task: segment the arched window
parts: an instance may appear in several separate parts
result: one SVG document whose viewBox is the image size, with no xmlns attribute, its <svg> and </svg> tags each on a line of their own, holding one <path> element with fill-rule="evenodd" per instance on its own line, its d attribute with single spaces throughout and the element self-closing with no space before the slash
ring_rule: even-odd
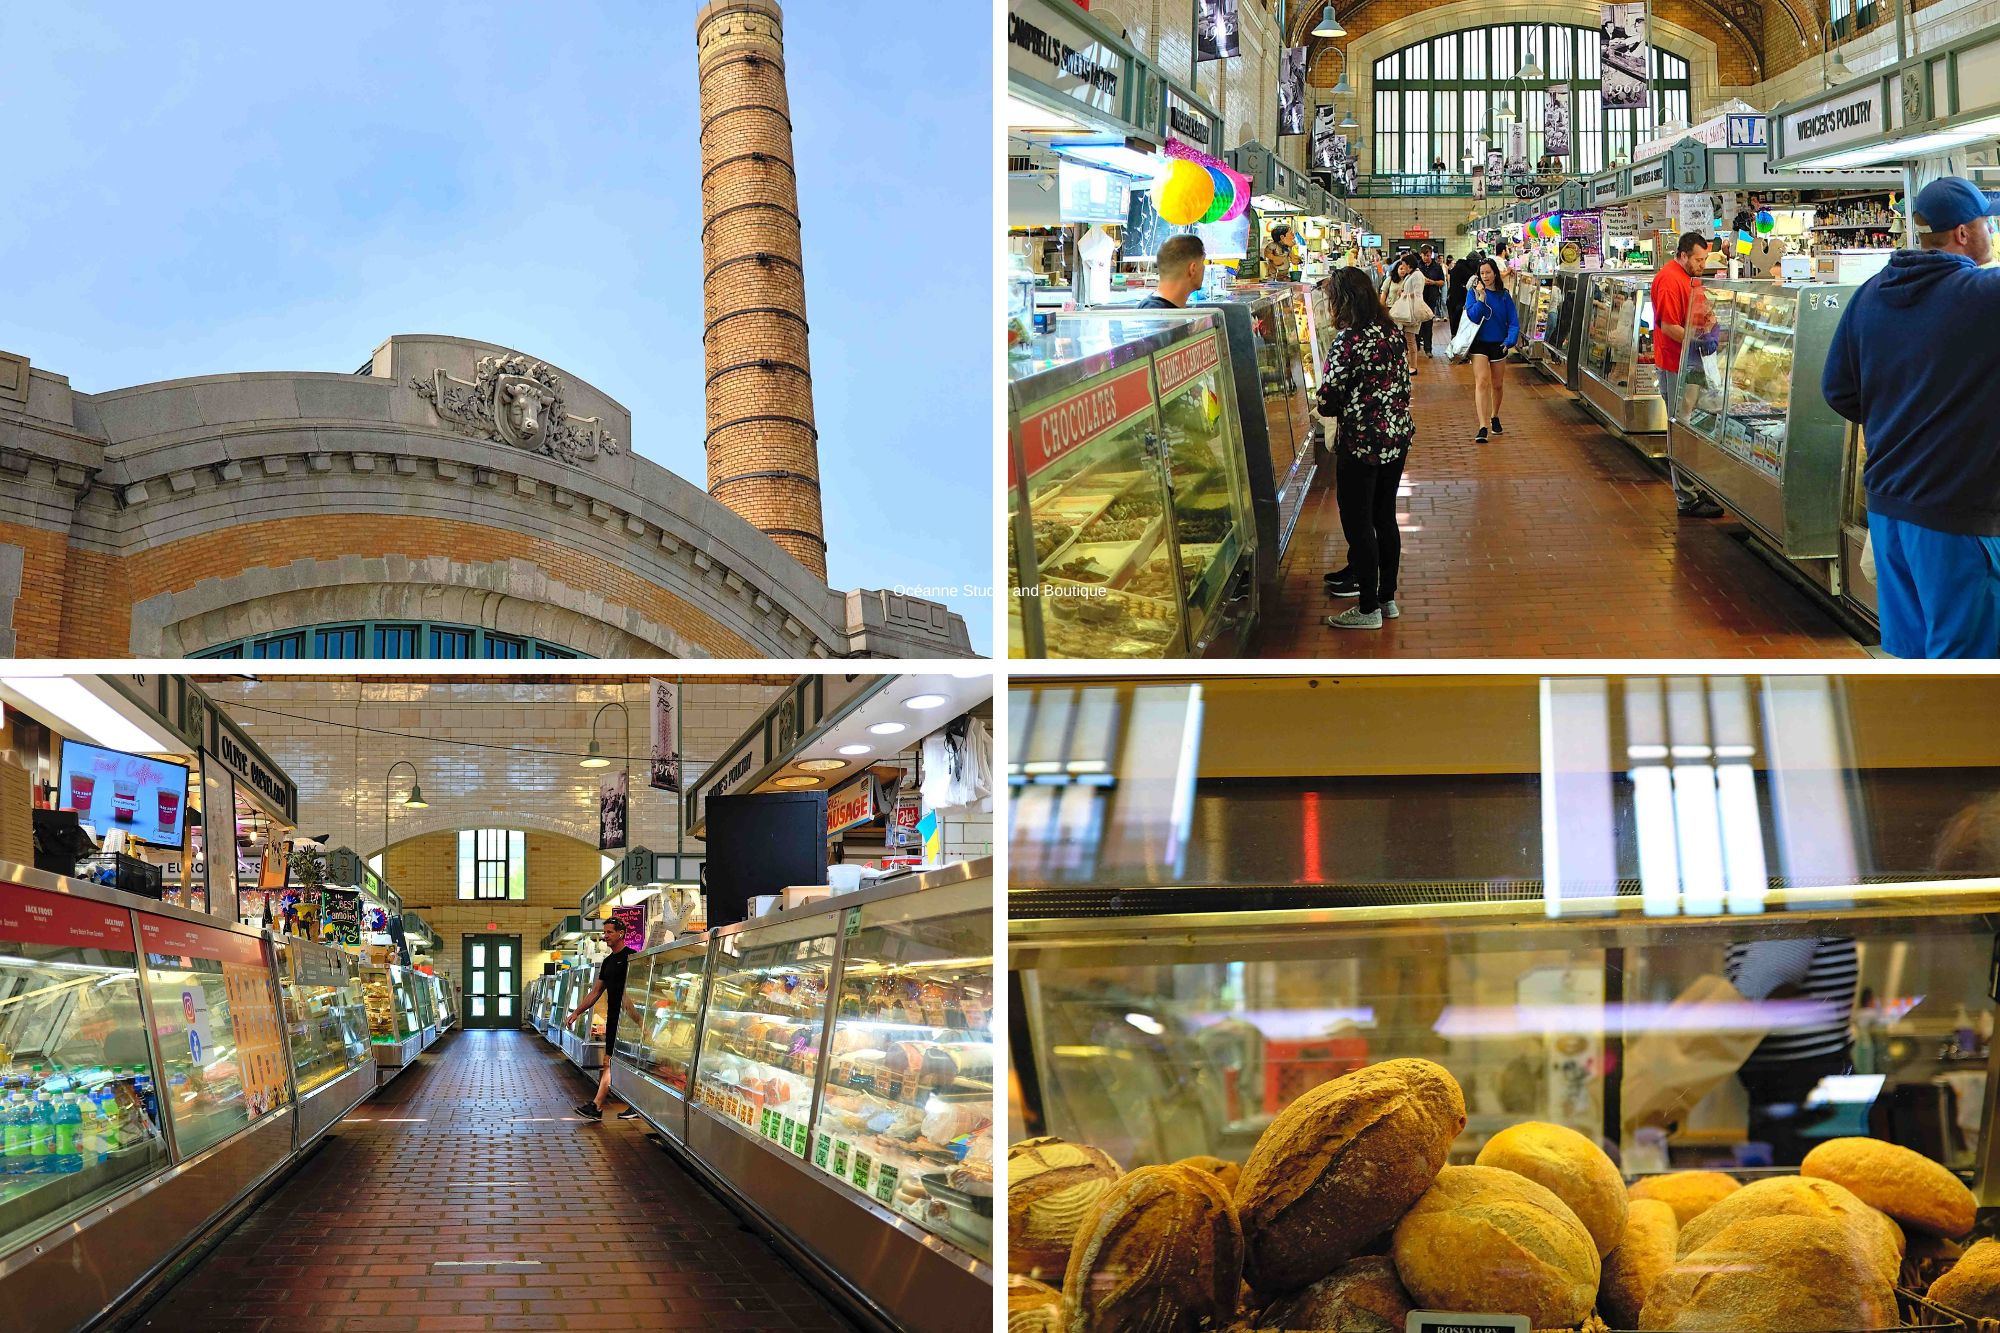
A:
<svg viewBox="0 0 2000 1333">
<path fill-rule="evenodd" d="M 1651 107 L 1644 110 L 1604 110 L 1600 93 L 1600 34 L 1596 28 L 1553 24 L 1499 24 L 1426 39 L 1374 62 L 1374 172 L 1388 174 L 1425 172 L 1440 159 L 1453 172 L 1484 163 L 1488 146 L 1505 147 L 1497 114 L 1503 108 L 1526 121 L 1529 162 L 1541 159 L 1545 88 L 1552 83 L 1572 85 L 1573 153 L 1563 166 L 1570 175 L 1601 171 L 1664 121 L 1689 119 L 1690 71 L 1686 58 L 1650 47 Z M 1515 76 L 1531 55 L 1545 76 L 1525 84 Z"/>
<path fill-rule="evenodd" d="M 217 645 L 190 654 L 197 658 L 258 659 L 467 659 L 579 659 L 588 655 L 551 641 L 474 626 L 439 622 L 368 621 L 325 624 L 269 633 Z"/>
</svg>

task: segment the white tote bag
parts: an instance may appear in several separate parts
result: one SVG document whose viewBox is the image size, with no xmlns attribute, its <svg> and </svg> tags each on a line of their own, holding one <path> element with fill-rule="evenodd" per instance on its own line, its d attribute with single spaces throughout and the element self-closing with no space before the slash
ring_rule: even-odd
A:
<svg viewBox="0 0 2000 1333">
<path fill-rule="evenodd" d="M 1455 364 L 1463 364 L 1470 359 L 1471 347 L 1477 336 L 1479 323 L 1473 320 L 1468 313 L 1462 312 L 1456 329 L 1453 334 L 1448 351 L 1448 359 Z"/>
</svg>

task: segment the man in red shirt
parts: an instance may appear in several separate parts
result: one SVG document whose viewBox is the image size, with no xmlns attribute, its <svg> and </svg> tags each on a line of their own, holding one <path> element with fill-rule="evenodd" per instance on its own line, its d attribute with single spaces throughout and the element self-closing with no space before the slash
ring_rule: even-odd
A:
<svg viewBox="0 0 2000 1333">
<path fill-rule="evenodd" d="M 1661 268 L 1650 287 L 1654 319 L 1654 360 L 1669 419 L 1678 419 L 1680 408 L 1680 378 L 1684 345 L 1690 340 L 1689 321 L 1698 275 L 1705 271 L 1711 244 L 1705 235 L 1688 231 L 1678 239 L 1676 257 Z M 1722 507 L 1687 481 L 1670 461 L 1668 465 L 1679 514 L 1694 517 L 1714 517 L 1723 513 Z"/>
</svg>

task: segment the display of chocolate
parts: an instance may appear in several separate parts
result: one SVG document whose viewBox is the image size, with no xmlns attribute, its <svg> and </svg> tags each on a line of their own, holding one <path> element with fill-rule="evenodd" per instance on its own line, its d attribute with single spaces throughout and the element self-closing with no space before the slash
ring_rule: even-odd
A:
<svg viewBox="0 0 2000 1333">
<path fill-rule="evenodd" d="M 1127 581 L 1125 590 L 1136 595 L 1171 601 L 1176 595 L 1181 584 L 1191 587 L 1198 583 L 1208 564 L 1208 557 L 1183 555 L 1180 563 L 1181 577 L 1178 584 L 1171 573 L 1168 558 L 1164 552 L 1152 556 L 1143 568 Z"/>
<path fill-rule="evenodd" d="M 1096 620 L 1053 618 L 1044 621 L 1046 652 L 1051 656 L 1069 658 L 1123 658 L 1155 656 L 1178 636 L 1176 623 L 1154 616 L 1135 614 L 1130 603 L 1105 601 L 1101 604 L 1107 608 Z"/>
<path fill-rule="evenodd" d="M 1232 525 L 1231 515 L 1226 508 L 1217 507 L 1202 509 L 1182 509 L 1177 511 L 1175 531 L 1179 542 L 1184 545 L 1199 545 L 1219 542 L 1227 535 Z"/>
<path fill-rule="evenodd" d="M 1099 565 L 1094 557 L 1082 556 L 1067 560 L 1044 571 L 1046 575 L 1076 582 L 1093 583 L 1103 583 L 1108 577 L 1108 572 Z"/>
<path fill-rule="evenodd" d="M 1056 1138 L 1023 1140 L 1008 1151 L 1009 1271 L 1063 1289 L 1063 1330 L 1341 1330 L 1345 1333 L 1391 1333 L 1413 1309 L 1526 1315 L 1534 1329 L 1645 1329 L 1665 1333 L 1812 1333 L 1896 1328 L 1898 1276 L 1952 1265 L 1930 1284 L 1932 1299 L 1977 1318 L 2000 1318 L 2000 1241 L 1982 1241 L 1959 1256 L 1947 1236 L 1969 1227 L 1970 1193 L 1953 1173 L 1911 1151 L 1870 1139 L 1828 1140 L 1807 1157 L 1812 1174 L 1767 1177 L 1746 1185 L 1719 1171 L 1682 1171 L 1624 1184 L 1597 1142 L 1565 1127 L 1528 1121 L 1490 1135 L 1472 1166 L 1444 1164 L 1466 1123 L 1463 1095 L 1450 1072 L 1426 1060 L 1390 1060 L 1332 1079 L 1304 1093 L 1266 1126 L 1233 1184 L 1226 1158 L 1200 1157 L 1124 1172 L 1101 1150 Z M 1243 1281 L 1231 1302 L 1217 1295 L 1239 1243 Z"/>
<path fill-rule="evenodd" d="M 1075 531 L 1074 525 L 1054 519 L 1036 517 L 1033 523 L 1037 560 L 1045 559 L 1049 554 L 1067 543 Z"/>
<path fill-rule="evenodd" d="M 1086 544 L 1110 543 L 1136 541 L 1143 537 L 1153 520 L 1148 517 L 1116 518 L 1106 516 L 1098 519 L 1086 527 L 1080 536 L 1080 540 Z"/>
<path fill-rule="evenodd" d="M 1157 494 L 1142 489 L 1118 498 L 1104 510 L 1103 518 L 1115 521 L 1136 518 L 1152 518 L 1163 512 L 1163 502 Z"/>
</svg>

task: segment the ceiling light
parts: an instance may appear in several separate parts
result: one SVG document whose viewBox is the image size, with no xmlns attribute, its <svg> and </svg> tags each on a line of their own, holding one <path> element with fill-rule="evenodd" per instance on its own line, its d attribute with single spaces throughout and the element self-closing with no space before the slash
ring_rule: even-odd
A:
<svg viewBox="0 0 2000 1333">
<path fill-rule="evenodd" d="M 906 698 L 903 702 L 905 707 L 918 711 L 933 709 L 942 706 L 948 702 L 947 696 L 934 693 L 923 693 Z"/>
<path fill-rule="evenodd" d="M 1131 147 L 1127 142 L 1091 142 L 1057 143 L 1051 145 L 1060 157 L 1138 180 L 1152 181 L 1171 165 L 1170 160 L 1159 154 Z"/>
<path fill-rule="evenodd" d="M 1009 130 L 1026 132 L 1085 131 L 1089 127 L 1075 119 L 1012 95 L 1008 99 Z"/>
<path fill-rule="evenodd" d="M 1340 23 L 1336 15 L 1334 5 L 1330 3 L 1325 5 L 1321 19 L 1312 30 L 1311 36 L 1334 38 L 1346 35 L 1346 30 Z"/>
<path fill-rule="evenodd" d="M 1336 83 L 1330 91 L 1331 96 L 1343 96 L 1350 95 L 1353 91 L 1353 87 L 1349 84 L 1346 70 L 1343 68 L 1339 78 Z"/>
<path fill-rule="evenodd" d="M 1525 82 L 1537 81 L 1545 78 L 1545 73 L 1538 61 L 1531 53 L 1526 59 L 1518 72 L 1517 77 Z"/>
<path fill-rule="evenodd" d="M 795 767 L 805 772 L 825 772 L 841 770 L 849 766 L 847 761 L 838 759 L 810 759 L 799 762 Z"/>
<path fill-rule="evenodd" d="M 423 799 L 420 783 L 413 782 L 411 789 L 408 796 L 403 803 L 404 808 L 415 809 L 422 809 L 429 808 L 429 803 Z"/>
<path fill-rule="evenodd" d="M 991 665 L 986 662 L 952 669 L 948 674 L 954 679 L 971 679 L 990 678 L 993 670 Z"/>
<path fill-rule="evenodd" d="M 838 753 L 846 755 L 864 755 L 871 752 L 872 747 L 862 744 L 850 744 L 838 747 Z"/>
<path fill-rule="evenodd" d="M 773 785 L 781 788 L 792 789 L 807 788 L 820 785 L 821 779 L 815 776 L 801 775 L 791 775 L 776 779 Z"/>
<path fill-rule="evenodd" d="M 867 729 L 870 734 L 884 736 L 899 734 L 907 730 L 906 725 L 900 722 L 882 722 L 870 725 Z"/>
<path fill-rule="evenodd" d="M 587 756 L 579 761 L 579 766 L 585 768 L 600 768 L 609 766 L 610 760 L 601 754 L 599 742 L 594 739 L 590 742 Z"/>
<path fill-rule="evenodd" d="M 177 753 L 180 747 L 126 716 L 74 678 L 66 676 L 9 676 L 0 679 L 1 683 L 52 717 L 59 734 L 68 735 L 111 749 L 139 753 Z"/>
<path fill-rule="evenodd" d="M 1343 116 L 1343 118 L 1338 128 L 1345 129 L 1350 129 L 1359 127 L 1358 126 L 1350 108 Z"/>
</svg>

